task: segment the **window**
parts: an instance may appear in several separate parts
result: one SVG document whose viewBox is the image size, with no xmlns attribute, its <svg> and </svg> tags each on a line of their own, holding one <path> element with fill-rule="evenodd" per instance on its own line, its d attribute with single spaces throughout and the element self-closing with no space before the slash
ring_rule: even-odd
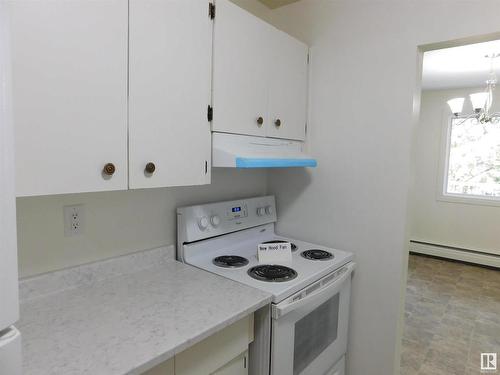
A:
<svg viewBox="0 0 500 375">
<path fill-rule="evenodd" d="M 456 197 L 489 200 L 500 202 L 500 124 L 478 124 L 475 119 L 451 118 L 449 123 L 447 135 L 446 160 L 444 168 L 444 177 L 443 192 L 445 197 Z"/>
</svg>

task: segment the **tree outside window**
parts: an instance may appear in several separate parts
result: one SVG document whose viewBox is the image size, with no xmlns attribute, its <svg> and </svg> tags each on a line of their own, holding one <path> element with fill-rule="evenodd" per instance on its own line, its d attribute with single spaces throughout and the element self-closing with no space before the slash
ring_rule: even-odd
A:
<svg viewBox="0 0 500 375">
<path fill-rule="evenodd" d="M 456 195 L 500 200 L 500 124 L 477 124 L 474 119 L 453 118 L 450 125 L 449 134 L 448 160 L 444 186 L 446 195 Z"/>
</svg>

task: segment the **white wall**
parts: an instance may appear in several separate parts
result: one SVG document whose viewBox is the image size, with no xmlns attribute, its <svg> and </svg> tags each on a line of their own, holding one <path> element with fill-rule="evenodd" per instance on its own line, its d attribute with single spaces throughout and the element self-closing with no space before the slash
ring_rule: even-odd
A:
<svg viewBox="0 0 500 375">
<path fill-rule="evenodd" d="M 242 171 L 214 169 L 212 176 L 212 184 L 207 186 L 151 189 L 128 191 L 63 195 L 22 198 L 17 198 L 18 245 L 20 276 L 23 277 L 145 249 L 166 245 L 175 244 L 176 217 L 175 210 L 177 206 L 253 196 L 266 194 L 266 171 Z M 64 238 L 63 205 L 84 204 L 86 212 L 85 223 L 85 235 Z"/>
<path fill-rule="evenodd" d="M 411 239 L 430 243 L 493 253 L 500 254 L 500 241 L 498 229 L 500 225 L 500 206 L 491 206 L 446 202 L 438 199 L 438 192 L 442 170 L 440 166 L 441 147 L 444 142 L 442 128 L 446 129 L 451 114 L 447 105 L 447 100 L 456 97 L 466 97 L 470 94 L 484 89 L 484 87 L 463 89 L 426 91 L 422 93 L 421 113 L 416 135 L 415 150 L 416 161 L 415 172 L 415 187 L 412 199 L 414 200 L 413 223 L 411 230 Z M 468 113 L 472 112 L 470 101 L 466 100 L 463 112 Z M 497 99 L 494 104 L 493 110 L 500 111 L 500 104 Z"/>
<path fill-rule="evenodd" d="M 274 11 L 272 17 L 278 26 L 312 45 L 311 70 L 311 96 L 309 138 L 312 153 L 318 157 L 319 167 L 311 171 L 299 170 L 277 171 L 270 174 L 270 190 L 278 195 L 281 232 L 355 252 L 359 266 L 354 277 L 348 363 L 348 375 L 386 375 L 399 372 L 397 350 L 401 316 L 400 293 L 406 277 L 407 249 L 407 206 L 412 164 L 411 151 L 414 126 L 413 106 L 418 106 L 418 100 L 414 100 L 418 71 L 417 46 L 500 31 L 498 20 L 500 2 L 493 0 L 476 1 L 426 0 L 420 1 L 398 0 L 304 0 Z"/>
</svg>

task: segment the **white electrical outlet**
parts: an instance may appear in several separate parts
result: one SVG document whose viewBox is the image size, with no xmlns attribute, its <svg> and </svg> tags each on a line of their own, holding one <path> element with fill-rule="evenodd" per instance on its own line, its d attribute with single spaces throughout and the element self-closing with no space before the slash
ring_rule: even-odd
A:
<svg viewBox="0 0 500 375">
<path fill-rule="evenodd" d="M 74 205 L 72 206 L 64 206 L 64 234 L 66 237 L 80 235 L 84 233 L 84 205 Z"/>
</svg>

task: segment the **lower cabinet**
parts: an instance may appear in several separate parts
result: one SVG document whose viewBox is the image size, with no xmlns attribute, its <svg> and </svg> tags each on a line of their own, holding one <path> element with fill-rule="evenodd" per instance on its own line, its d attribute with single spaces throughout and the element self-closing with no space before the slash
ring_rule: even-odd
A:
<svg viewBox="0 0 500 375">
<path fill-rule="evenodd" d="M 248 375 L 248 351 L 245 352 L 218 370 L 211 375 Z"/>
<path fill-rule="evenodd" d="M 144 373 L 141 375 L 173 375 L 175 374 L 174 367 L 174 358 L 172 358 L 158 365 Z"/>
<path fill-rule="evenodd" d="M 145 375 L 248 375 L 248 347 L 254 338 L 253 334 L 254 330 L 253 318 L 253 314 L 244 318 L 178 354 L 173 358 L 142 374 Z"/>
</svg>

